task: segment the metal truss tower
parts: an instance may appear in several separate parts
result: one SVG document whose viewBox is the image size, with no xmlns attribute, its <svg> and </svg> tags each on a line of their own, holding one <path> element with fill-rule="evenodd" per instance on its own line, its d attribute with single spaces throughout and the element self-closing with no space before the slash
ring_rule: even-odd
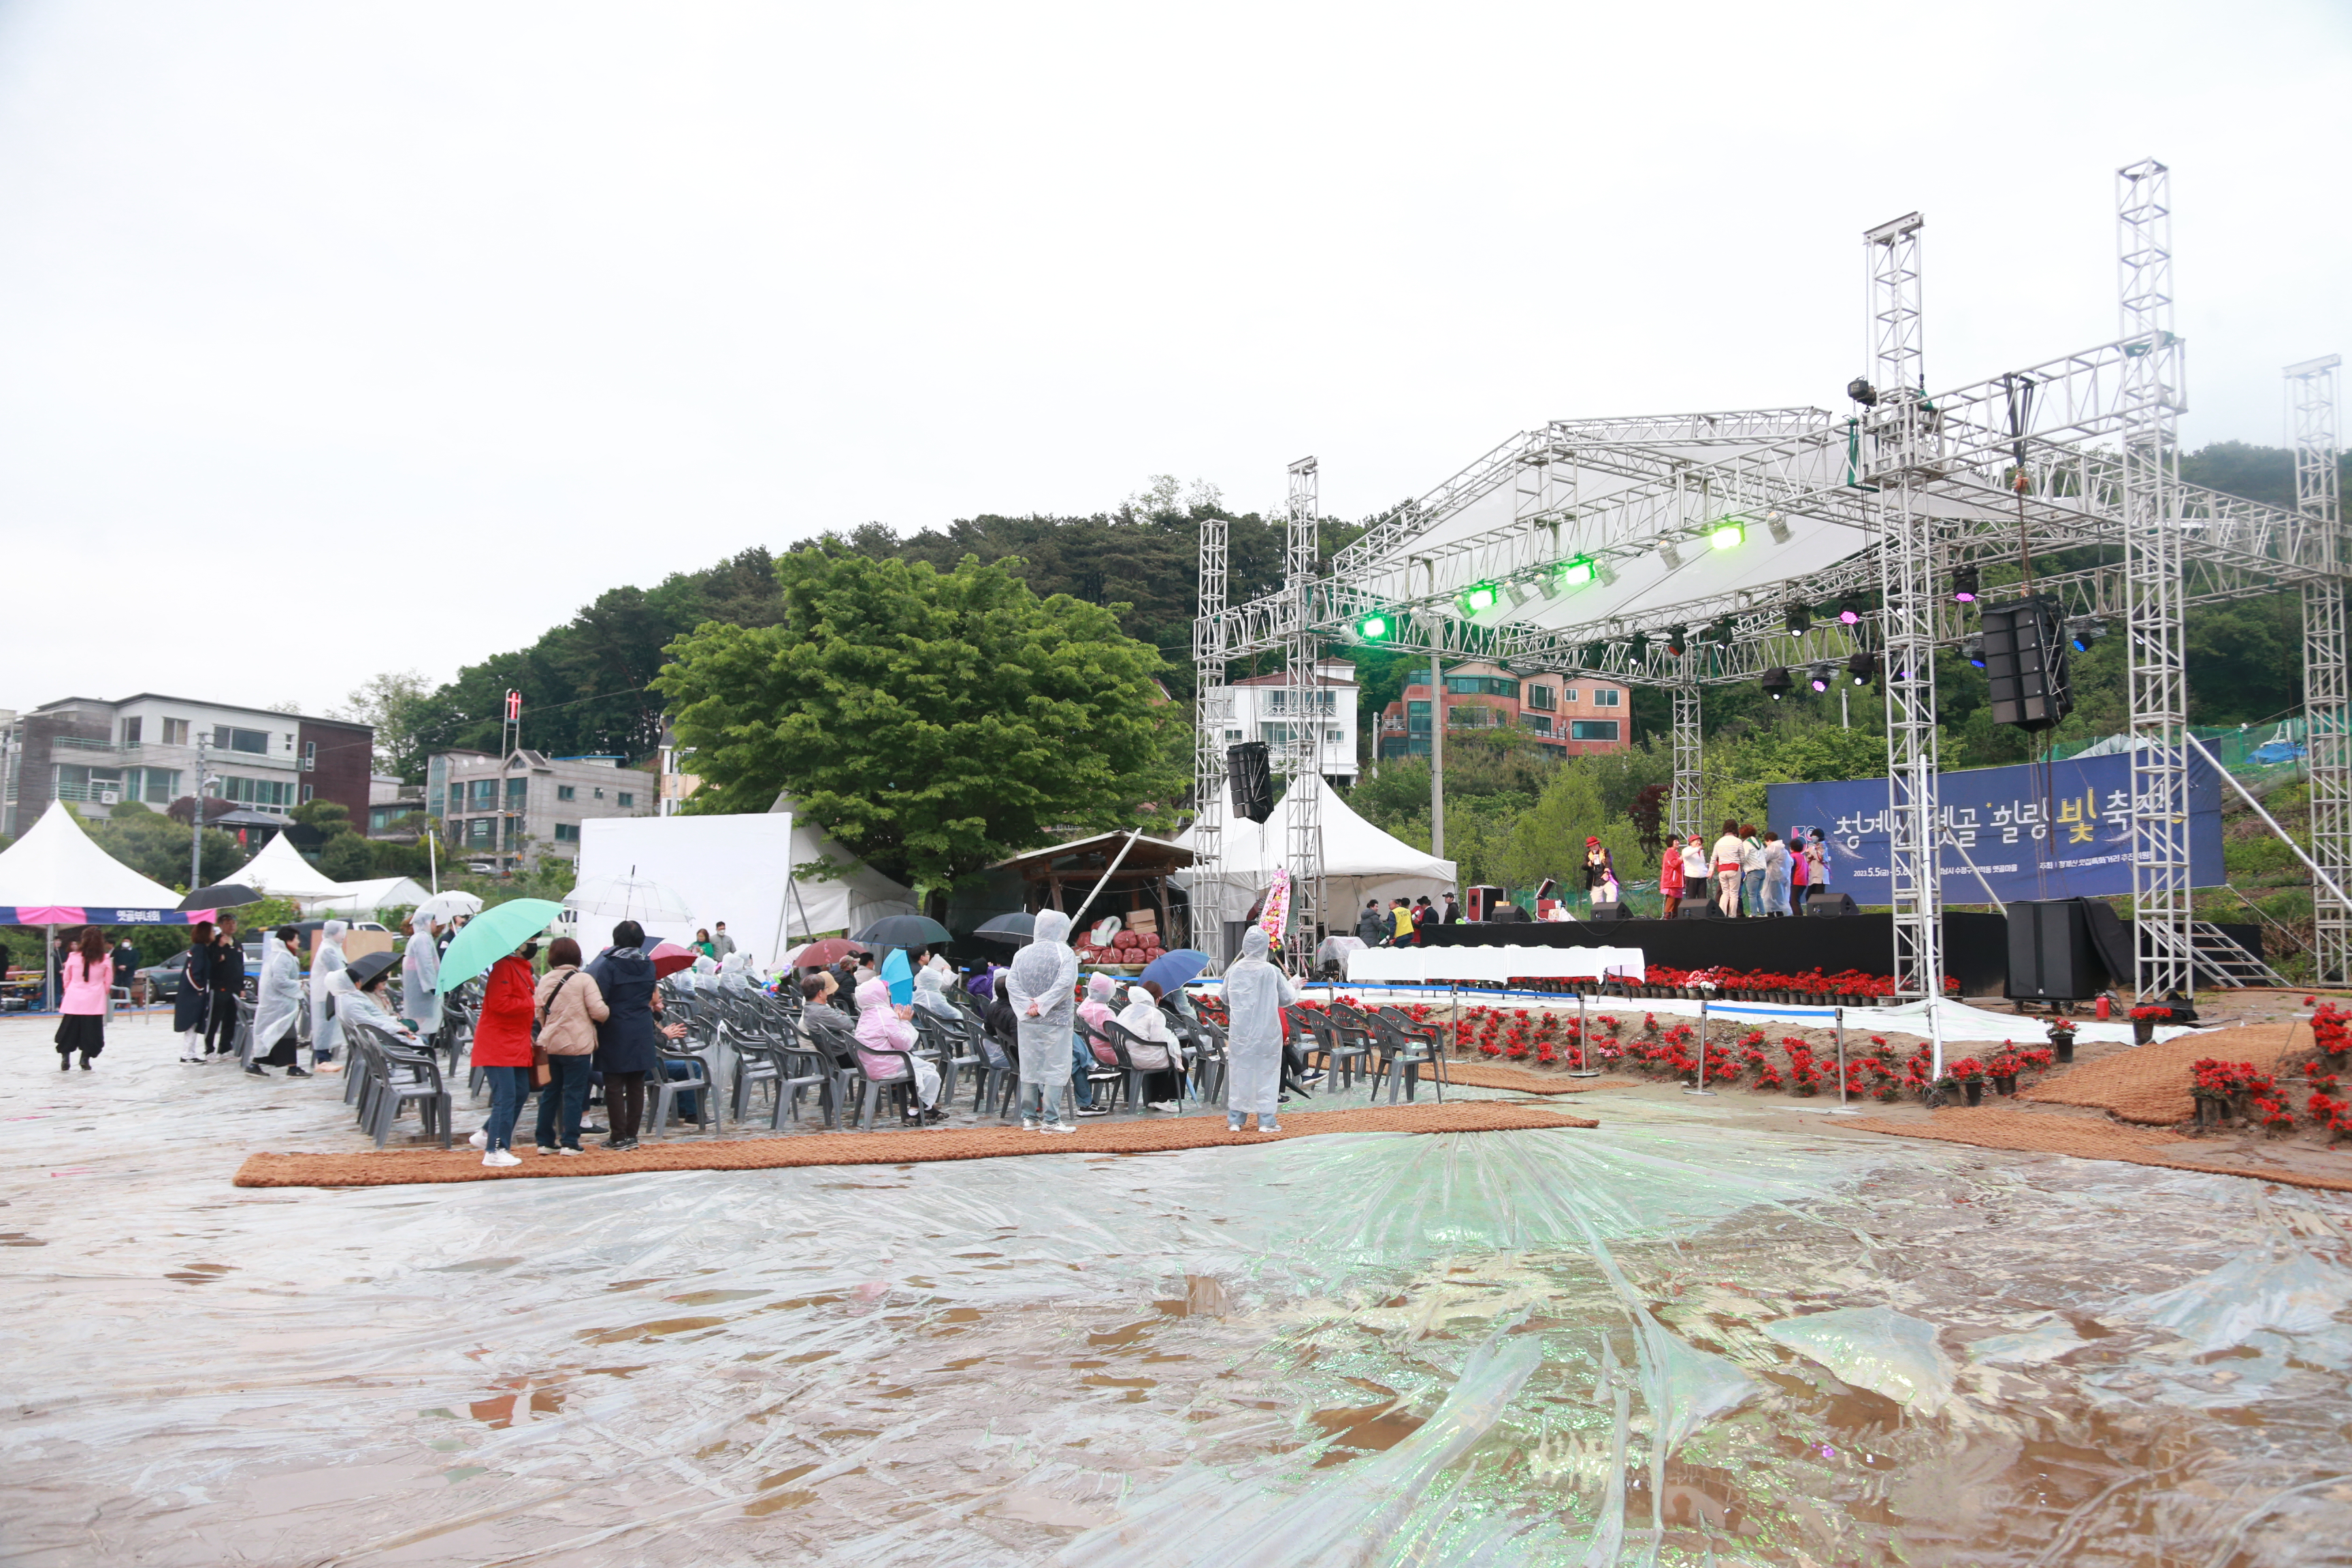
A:
<svg viewBox="0 0 2352 1568">
<path fill-rule="evenodd" d="M 1695 650 L 1686 650 L 1678 662 L 1678 671 L 1684 678 L 1669 688 L 1672 702 L 1671 732 L 1674 773 L 1666 818 L 1670 842 L 1685 845 L 1692 836 L 1704 834 L 1700 688 L 1688 677 L 1697 656 Z"/>
<path fill-rule="evenodd" d="M 1872 346 L 1877 400 L 1870 419 L 1870 480 L 1876 488 L 1875 522 L 1880 541 L 1884 683 L 1889 761 L 1890 900 L 1894 915 L 1894 972 L 1898 996 L 1934 999 L 1941 994 L 1937 711 L 1934 654 L 1937 638 L 1936 535 L 1933 518 L 1916 491 L 1924 474 L 1931 474 L 1937 457 L 1936 415 L 1923 395 L 1920 214 L 1912 213 L 1867 231 L 1864 237 L 1871 272 Z"/>
<path fill-rule="evenodd" d="M 2126 356 L 2120 401 L 2123 416 L 2120 480 L 2133 777 L 2132 833 L 2137 997 L 2145 1003 L 2190 995 L 2194 982 L 2189 865 L 2182 541 L 2178 517 L 2177 419 L 2181 407 L 2179 343 L 2173 331 L 2168 170 L 2151 159 L 2117 171 L 2121 321 Z"/>
<path fill-rule="evenodd" d="M 1198 614 L 1192 633 L 1195 672 L 1194 883 L 1191 904 L 1192 945 L 1228 962 L 1233 955 L 1223 953 L 1223 904 L 1218 896 L 1226 784 L 1224 731 L 1231 721 L 1233 702 L 1228 681 L 1223 620 L 1227 603 L 1229 524 L 1222 516 L 1203 516 L 1199 522 Z"/>
<path fill-rule="evenodd" d="M 2347 675 L 2347 610 L 2344 585 L 2340 579 L 2306 583 L 2302 593 L 2311 855 L 2339 888 L 2352 885 L 2352 686 Z M 2298 511 L 2315 523 L 2325 562 L 2339 574 L 2352 562 L 2341 531 L 2336 404 L 2338 355 L 2329 355 L 2285 368 Z M 2318 983 L 2341 985 L 2352 973 L 2352 912 L 2315 878 L 2314 897 Z"/>
<path fill-rule="evenodd" d="M 1317 459 L 1307 456 L 1288 468 L 1288 519 L 1286 587 L 1297 610 L 1287 648 L 1287 739 L 1276 769 L 1290 779 L 1289 838 L 1286 855 L 1292 885 L 1284 950 L 1294 971 L 1304 973 L 1312 968 L 1317 927 L 1325 914 L 1319 804 L 1325 724 L 1318 672 L 1322 639 L 1315 626 L 1314 599 L 1319 574 L 1319 494 Z"/>
</svg>

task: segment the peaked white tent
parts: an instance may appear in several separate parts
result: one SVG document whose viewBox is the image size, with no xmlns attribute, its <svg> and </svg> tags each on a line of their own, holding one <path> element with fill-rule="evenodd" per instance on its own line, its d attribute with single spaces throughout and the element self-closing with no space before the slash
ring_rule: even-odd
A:
<svg viewBox="0 0 2352 1568">
<path fill-rule="evenodd" d="M 250 861 L 229 876 L 229 881 L 249 887 L 265 895 L 303 902 L 337 897 L 343 892 L 343 888 L 306 861 L 283 832 L 274 836 Z"/>
<path fill-rule="evenodd" d="M 407 876 L 358 880 L 337 885 L 337 891 L 330 897 L 304 900 L 312 914 L 371 914 L 386 909 L 418 906 L 431 897 L 429 889 Z"/>
<path fill-rule="evenodd" d="M 1178 872 L 1172 879 L 1189 892 L 1197 920 L 1212 910 L 1220 921 L 1241 920 L 1287 860 L 1294 811 L 1310 791 L 1316 797 L 1328 909 L 1324 922 L 1337 935 L 1352 931 L 1355 916 L 1368 900 L 1435 895 L 1456 883 L 1456 863 L 1417 849 L 1369 823 L 1335 795 L 1321 777 L 1310 774 L 1294 783 L 1264 826 L 1228 814 L 1222 826 L 1220 861 L 1215 871 Z M 1176 842 L 1194 848 L 1195 831 L 1189 827 Z"/>
<path fill-rule="evenodd" d="M 86 919 L 108 924 L 160 922 L 125 919 L 116 911 L 173 911 L 182 895 L 115 859 L 94 843 L 67 804 L 54 799 L 34 826 L 0 856 L 0 905 L 33 913 L 16 917 L 30 923 L 79 924 Z M 39 915 L 65 910 L 76 911 L 47 920 Z"/>
<path fill-rule="evenodd" d="M 856 931 L 886 916 L 919 913 L 912 889 L 876 870 L 845 850 L 818 826 L 797 813 L 790 797 L 781 793 L 770 808 L 771 814 L 790 813 L 793 820 L 791 861 L 793 868 L 823 860 L 848 868 L 845 876 L 823 880 L 793 876 L 787 910 L 787 939 L 803 939 L 834 931 Z"/>
</svg>

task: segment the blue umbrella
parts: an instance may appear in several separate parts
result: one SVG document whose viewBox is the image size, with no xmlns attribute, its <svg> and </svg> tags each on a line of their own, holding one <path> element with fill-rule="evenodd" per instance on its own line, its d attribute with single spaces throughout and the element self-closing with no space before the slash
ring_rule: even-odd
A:
<svg viewBox="0 0 2352 1568">
<path fill-rule="evenodd" d="M 1157 984 L 1164 994 L 1174 991 L 1199 974 L 1211 962 L 1209 955 L 1197 950 L 1179 949 L 1166 952 L 1145 967 L 1139 978 L 1142 983 Z"/>
<path fill-rule="evenodd" d="M 914 988 L 911 967 L 904 949 L 893 949 L 886 956 L 878 971 L 879 976 L 888 984 L 890 996 L 893 1004 L 905 1005 L 912 1003 Z"/>
</svg>

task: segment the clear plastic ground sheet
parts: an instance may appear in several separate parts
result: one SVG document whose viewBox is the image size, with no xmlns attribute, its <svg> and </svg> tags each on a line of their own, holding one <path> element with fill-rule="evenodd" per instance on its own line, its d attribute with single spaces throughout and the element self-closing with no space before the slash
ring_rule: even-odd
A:
<svg viewBox="0 0 2352 1568">
<path fill-rule="evenodd" d="M 250 1147 L 319 1147 L 334 1117 L 275 1096 L 202 1098 L 219 1116 L 37 1081 L 19 1050 L 3 1069 L 12 1154 L 0 1215 L 13 1356 L 1 1440 L 0 1553 L 9 1563 L 1135 1564 L 1674 1563 L 2267 1564 L 2344 1562 L 2351 1537 L 2346 1201 L 2226 1178 L 1873 1139 L 1718 1105 L 1596 1098 L 1597 1131 L 1316 1139 L 1250 1150 L 348 1191 L 236 1191 L 226 1177 Z"/>
</svg>

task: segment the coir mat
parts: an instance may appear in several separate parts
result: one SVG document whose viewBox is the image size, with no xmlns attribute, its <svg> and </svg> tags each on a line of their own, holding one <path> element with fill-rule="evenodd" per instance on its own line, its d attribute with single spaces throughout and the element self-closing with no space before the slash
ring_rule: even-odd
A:
<svg viewBox="0 0 2352 1568">
<path fill-rule="evenodd" d="M 1307 1136 L 1362 1132 L 1442 1133 L 1596 1127 L 1598 1122 L 1545 1109 L 1481 1100 L 1287 1113 L 1276 1132 L 1231 1132 L 1221 1117 L 1195 1116 L 1085 1123 L 1072 1135 L 1044 1134 L 1009 1126 L 795 1134 L 734 1140 L 680 1139 L 621 1153 L 594 1148 L 579 1156 L 545 1156 L 519 1149 L 520 1165 L 489 1169 L 471 1149 L 377 1151 L 346 1153 L 257 1153 L 247 1158 L 234 1178 L 237 1187 L 344 1187 L 592 1176 L 668 1171 L 768 1169 L 799 1166 L 889 1164 L 1068 1153 L 1136 1154 L 1268 1142 Z"/>
<path fill-rule="evenodd" d="M 2310 1048 L 2309 1026 L 2298 1020 L 2295 1024 L 2247 1026 L 2189 1036 L 2126 1049 L 2061 1071 L 2019 1095 L 2022 1100 L 2099 1108 L 2125 1121 L 2151 1126 L 2171 1126 L 2193 1115 L 2192 1063 L 2204 1058 L 2249 1062 L 2259 1070 L 2271 1071 L 2297 1048 Z"/>
<path fill-rule="evenodd" d="M 2182 1160 L 2158 1151 L 2182 1142 L 2178 1134 L 2094 1118 L 1983 1108 L 1937 1111 L 1925 1122 L 1869 1118 L 1853 1123 L 1859 1129 L 1895 1136 L 1925 1139 L 2006 1151 L 2050 1153 L 2246 1178 L 2316 1190 L 2352 1191 L 2352 1179 L 2257 1165 L 2237 1165 Z"/>
</svg>

